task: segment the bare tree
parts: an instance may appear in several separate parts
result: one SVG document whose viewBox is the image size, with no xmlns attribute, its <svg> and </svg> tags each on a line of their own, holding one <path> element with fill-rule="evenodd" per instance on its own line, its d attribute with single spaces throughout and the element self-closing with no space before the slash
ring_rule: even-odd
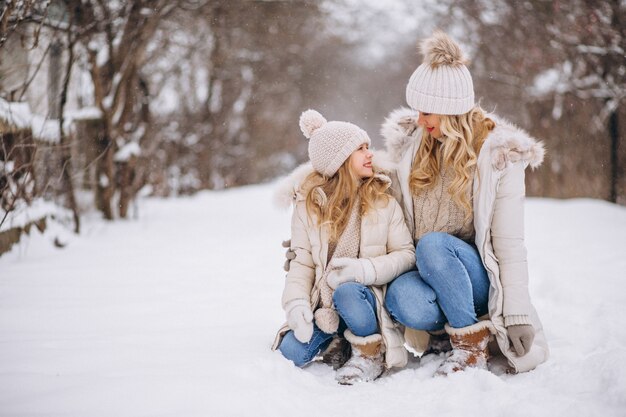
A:
<svg viewBox="0 0 626 417">
<path fill-rule="evenodd" d="M 530 188 L 537 194 L 567 197 L 578 196 L 595 196 L 614 201 L 626 202 L 626 179 L 623 166 L 626 162 L 621 141 L 624 112 L 619 109 L 626 96 L 626 6 L 618 0 L 573 0 L 568 2 L 533 0 L 521 2 L 496 2 L 479 0 L 451 1 L 447 2 L 462 41 L 471 48 L 473 57 L 472 68 L 478 91 L 483 93 L 488 105 L 497 105 L 500 110 L 535 131 L 548 141 L 549 169 L 531 179 Z M 452 18 L 443 25 L 452 23 Z"/>
</svg>

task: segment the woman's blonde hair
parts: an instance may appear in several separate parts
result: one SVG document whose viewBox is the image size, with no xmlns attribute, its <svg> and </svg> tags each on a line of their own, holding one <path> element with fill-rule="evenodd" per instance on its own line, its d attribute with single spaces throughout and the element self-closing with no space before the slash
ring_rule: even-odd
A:
<svg viewBox="0 0 626 417">
<path fill-rule="evenodd" d="M 344 230 L 358 196 L 360 200 L 360 215 L 364 215 L 382 199 L 387 202 L 390 197 L 385 192 L 389 185 L 374 176 L 367 178 L 361 179 L 353 172 L 348 159 L 344 162 L 335 175 L 328 178 L 317 172 L 310 173 L 304 182 L 304 191 L 306 198 L 306 210 L 311 219 L 313 214 L 320 224 L 329 224 L 330 241 L 336 241 Z"/>
<path fill-rule="evenodd" d="M 433 185 L 443 166 L 452 169 L 454 176 L 450 186 L 449 191 L 453 199 L 465 212 L 465 220 L 469 219 L 472 213 L 472 208 L 469 196 L 471 195 L 472 180 L 477 161 L 478 154 L 488 134 L 495 126 L 494 121 L 486 117 L 484 111 L 478 105 L 465 114 L 452 116 L 440 115 L 440 130 L 445 139 L 440 141 L 430 135 L 428 131 L 424 129 L 421 142 L 415 157 L 410 175 L 409 182 L 412 193 L 417 194 Z"/>
</svg>

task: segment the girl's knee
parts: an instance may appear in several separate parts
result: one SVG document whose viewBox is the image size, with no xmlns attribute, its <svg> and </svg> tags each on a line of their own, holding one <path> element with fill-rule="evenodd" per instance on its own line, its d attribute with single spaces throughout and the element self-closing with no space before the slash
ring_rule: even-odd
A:
<svg viewBox="0 0 626 417">
<path fill-rule="evenodd" d="M 333 293 L 333 302 L 338 311 L 344 311 L 356 309 L 359 310 L 364 307 L 364 303 L 373 303 L 373 295 L 369 289 L 362 284 L 354 282 L 347 282 L 338 286 Z"/>
<path fill-rule="evenodd" d="M 292 331 L 289 331 L 283 338 L 278 348 L 279 350 L 285 358 L 291 361 L 298 367 L 302 367 L 307 364 L 313 359 L 310 354 L 307 344 L 303 344 L 296 339 Z"/>
<path fill-rule="evenodd" d="M 376 315 L 376 303 L 374 295 L 370 289 L 362 284 L 354 282 L 348 282 L 338 286 L 333 295 L 333 302 L 338 312 L 346 324 L 355 335 L 360 336 L 367 336 L 376 332 L 378 327 Z"/>
<path fill-rule="evenodd" d="M 341 284 L 337 287 L 333 293 L 333 300 L 336 304 L 346 300 L 355 299 L 364 299 L 364 291 L 366 288 L 364 285 L 356 282 L 347 282 Z"/>
</svg>

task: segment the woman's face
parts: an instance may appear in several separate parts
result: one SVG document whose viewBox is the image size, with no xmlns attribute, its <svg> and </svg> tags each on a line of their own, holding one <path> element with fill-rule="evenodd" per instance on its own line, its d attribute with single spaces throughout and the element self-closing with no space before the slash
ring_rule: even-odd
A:
<svg viewBox="0 0 626 417">
<path fill-rule="evenodd" d="M 356 150 L 352 153 L 349 159 L 350 168 L 358 177 L 362 179 L 371 177 L 373 175 L 372 160 L 373 155 L 366 143 L 364 143 Z"/>
<path fill-rule="evenodd" d="M 424 127 L 430 134 L 434 138 L 438 139 L 442 137 L 442 134 L 440 128 L 440 124 L 441 120 L 439 115 L 435 114 L 425 113 L 419 112 L 418 125 Z"/>
</svg>

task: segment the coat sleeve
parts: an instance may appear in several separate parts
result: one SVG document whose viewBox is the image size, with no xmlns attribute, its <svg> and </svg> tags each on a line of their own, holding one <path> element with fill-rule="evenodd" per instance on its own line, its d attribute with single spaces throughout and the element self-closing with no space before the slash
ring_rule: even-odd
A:
<svg viewBox="0 0 626 417">
<path fill-rule="evenodd" d="M 369 258 L 373 265 L 376 272 L 376 280 L 374 285 L 382 285 L 388 283 L 401 274 L 415 267 L 415 250 L 412 237 L 406 225 L 402 210 L 395 199 L 390 198 L 389 205 L 390 213 L 387 237 L 387 254 L 385 255 Z"/>
<path fill-rule="evenodd" d="M 505 319 L 505 325 L 520 324 L 530 324 L 530 314 L 532 309 L 529 296 L 528 281 L 527 253 L 524 241 L 524 202 L 525 194 L 524 173 L 525 165 L 522 161 L 508 164 L 504 171 L 498 185 L 491 229 L 491 236 L 494 253 L 499 265 L 499 274 L 503 292 L 503 315 Z"/>
<path fill-rule="evenodd" d="M 291 224 L 291 248 L 295 253 L 295 257 L 290 264 L 290 269 L 287 275 L 282 297 L 282 304 L 283 308 L 290 302 L 297 299 L 304 300 L 310 302 L 312 289 L 315 279 L 315 267 L 312 256 L 311 249 L 311 244 L 306 225 L 306 214 L 299 204 L 294 207 Z"/>
</svg>

